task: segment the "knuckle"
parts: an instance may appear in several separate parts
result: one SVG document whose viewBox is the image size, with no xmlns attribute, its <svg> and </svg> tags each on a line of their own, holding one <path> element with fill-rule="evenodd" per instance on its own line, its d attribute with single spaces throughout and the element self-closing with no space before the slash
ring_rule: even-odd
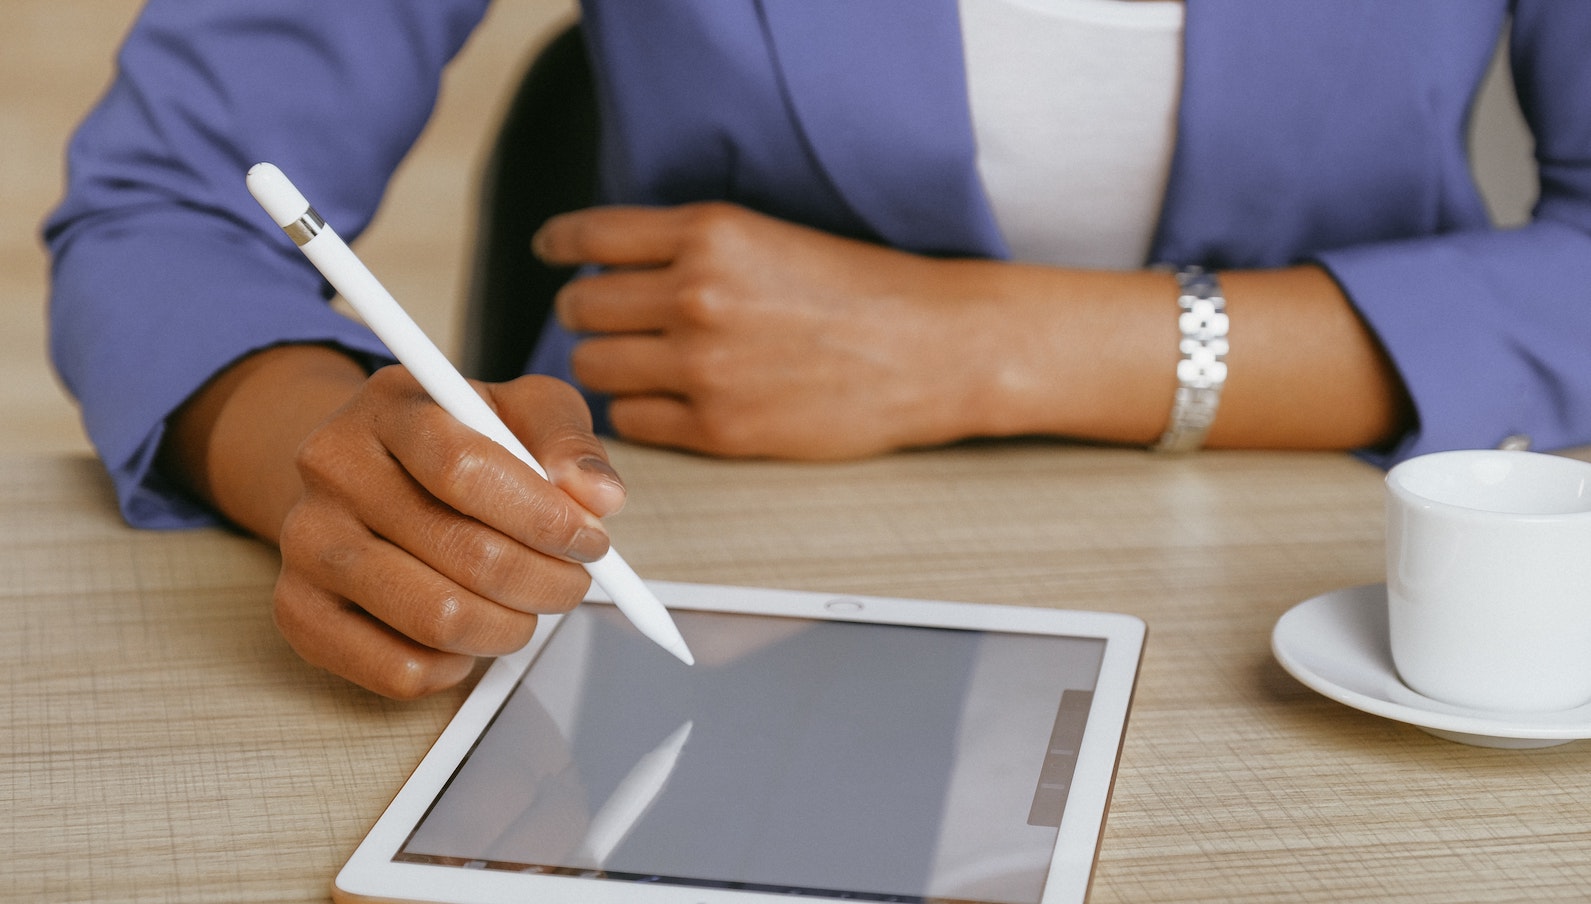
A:
<svg viewBox="0 0 1591 904">
<path fill-rule="evenodd" d="M 688 228 L 696 240 L 709 246 L 731 245 L 739 241 L 743 228 L 743 219 L 740 208 L 724 201 L 706 201 L 691 205 L 689 209 Z"/>
<path fill-rule="evenodd" d="M 732 306 L 719 284 L 707 274 L 683 277 L 675 292 L 673 304 L 675 318 L 684 323 L 700 328 L 711 327 L 721 323 Z"/>
<path fill-rule="evenodd" d="M 579 390 L 565 380 L 541 374 L 527 374 L 502 383 L 483 384 L 493 404 L 507 421 L 530 417 L 539 425 L 551 414 L 557 414 L 556 420 L 571 418 L 579 421 L 582 414 L 588 419 L 588 412 L 584 399 Z"/>
<path fill-rule="evenodd" d="M 522 378 L 526 387 L 534 391 L 542 404 L 555 406 L 559 408 L 577 409 L 584 412 L 586 407 L 583 395 L 575 386 L 564 380 L 545 375 L 529 375 Z"/>
<path fill-rule="evenodd" d="M 681 232 L 683 249 L 687 259 L 703 262 L 728 262 L 740 259 L 745 253 L 751 230 L 751 219 L 745 209 L 728 202 L 713 201 L 695 204 L 688 207 Z"/>
<path fill-rule="evenodd" d="M 570 509 L 571 503 L 565 504 L 559 496 L 551 492 L 549 484 L 546 490 L 527 494 L 516 510 L 520 526 L 517 535 L 528 545 L 543 552 L 562 556 L 573 546 L 582 521 Z"/>
<path fill-rule="evenodd" d="M 472 496 L 481 486 L 494 479 L 493 469 L 485 449 L 481 444 L 451 443 L 440 441 L 437 449 L 439 465 L 437 473 L 438 489 L 451 498 Z"/>
<path fill-rule="evenodd" d="M 366 386 L 370 391 L 379 395 L 412 395 L 418 391 L 418 385 L 411 374 L 402 365 L 390 364 L 374 371 L 366 381 Z"/>
<path fill-rule="evenodd" d="M 465 646 L 474 628 L 470 618 L 468 608 L 456 593 L 444 592 L 428 603 L 419 615 L 415 639 L 430 647 L 441 650 L 457 651 Z"/>
<path fill-rule="evenodd" d="M 331 529 L 316 507 L 303 504 L 293 507 L 285 519 L 277 541 L 284 567 L 303 571 L 313 575 L 344 575 L 356 568 L 360 557 L 357 545 L 347 542 Z"/>
<path fill-rule="evenodd" d="M 312 541 L 307 537 L 311 533 L 310 524 L 312 520 L 308 514 L 308 506 L 302 501 L 290 509 L 284 517 L 277 541 L 278 548 L 284 562 L 297 560 L 311 548 Z"/>
<path fill-rule="evenodd" d="M 304 543 L 300 550 L 308 555 L 303 557 L 314 563 L 317 573 L 329 575 L 346 575 L 358 569 L 362 557 L 358 549 L 345 543 L 333 542 L 313 543 Z"/>
<path fill-rule="evenodd" d="M 320 486 L 332 483 L 340 472 L 339 465 L 343 459 L 342 445 L 339 436 L 331 429 L 323 428 L 311 431 L 299 444 L 294 451 L 294 466 L 306 486 Z"/>
<path fill-rule="evenodd" d="M 440 552 L 456 571 L 460 580 L 470 587 L 490 587 L 506 554 L 506 540 L 493 532 L 481 529 L 475 522 L 453 518 L 443 527 L 438 545 Z"/>
<path fill-rule="evenodd" d="M 446 681 L 440 681 L 431 668 L 417 656 L 408 655 L 398 657 L 387 665 L 372 688 L 384 696 L 399 700 L 417 700 L 447 686 Z"/>
</svg>

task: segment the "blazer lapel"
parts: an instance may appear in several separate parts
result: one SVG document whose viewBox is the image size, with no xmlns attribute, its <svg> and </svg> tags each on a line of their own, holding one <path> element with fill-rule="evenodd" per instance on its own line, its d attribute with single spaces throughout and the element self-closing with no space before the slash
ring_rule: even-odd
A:
<svg viewBox="0 0 1591 904">
<path fill-rule="evenodd" d="M 965 82 L 957 0 L 758 0 L 767 35 L 793 115 L 823 172 L 857 215 L 886 243 L 919 252 L 1007 256 L 1006 249 L 978 177 Z"/>
</svg>

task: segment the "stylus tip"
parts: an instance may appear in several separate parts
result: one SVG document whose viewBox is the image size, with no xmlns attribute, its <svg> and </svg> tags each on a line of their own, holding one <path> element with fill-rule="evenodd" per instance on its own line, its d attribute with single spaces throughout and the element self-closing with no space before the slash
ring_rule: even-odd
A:
<svg viewBox="0 0 1591 904">
<path fill-rule="evenodd" d="M 694 656 L 685 644 L 682 638 L 677 644 L 670 644 L 665 647 L 667 650 L 687 665 L 694 666 L 695 662 Z"/>
</svg>

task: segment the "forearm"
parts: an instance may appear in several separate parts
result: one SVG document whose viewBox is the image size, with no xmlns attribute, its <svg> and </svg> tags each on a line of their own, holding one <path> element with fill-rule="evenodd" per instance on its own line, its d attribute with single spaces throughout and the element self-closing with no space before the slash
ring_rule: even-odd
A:
<svg viewBox="0 0 1591 904">
<path fill-rule="evenodd" d="M 562 326 L 591 336 L 576 346 L 570 362 L 576 379 L 613 397 L 609 419 L 626 438 L 720 455 L 839 459 L 989 436 L 1048 435 L 1147 445 L 1165 429 L 1174 397 L 1180 338 L 1176 279 L 1161 271 L 1089 271 L 978 259 L 936 259 L 822 233 L 729 205 L 704 204 L 659 209 L 598 208 L 554 218 L 532 244 L 544 260 L 565 265 L 597 262 L 609 270 L 565 285 L 556 304 Z M 1382 444 L 1405 428 L 1410 418 L 1400 379 L 1333 279 L 1316 266 L 1221 274 L 1231 319 L 1229 377 L 1209 443 L 1231 447 L 1352 448 Z"/>
<path fill-rule="evenodd" d="M 1319 267 L 1306 266 L 1272 271 L 1231 272 L 1222 276 L 1235 332 L 1227 363 L 1232 370 L 1222 401 L 1225 423 L 1218 417 L 1211 436 L 1212 444 L 1237 447 L 1303 448 L 1366 448 L 1388 444 L 1410 427 L 1413 415 L 1407 392 L 1389 358 L 1333 280 Z"/>
<path fill-rule="evenodd" d="M 1175 280 L 1167 273 L 1079 271 L 982 261 L 935 262 L 934 290 L 976 299 L 972 324 L 960 327 L 969 346 L 958 358 L 968 370 L 964 383 L 969 389 L 960 414 L 967 435 L 1049 434 L 1133 444 L 1151 444 L 1166 426 L 1176 385 L 1175 368 L 1179 355 Z M 1229 374 L 1208 444 L 1221 447 L 1354 448 L 1383 444 L 1407 427 L 1410 414 L 1404 389 L 1385 355 L 1334 282 L 1320 268 L 1305 266 L 1267 271 L 1227 271 L 1220 274 L 1231 320 Z"/>
<path fill-rule="evenodd" d="M 286 515 L 303 491 L 294 462 L 299 444 L 317 425 L 351 398 L 367 376 L 362 366 L 345 354 L 325 345 L 284 345 L 247 356 L 211 380 L 171 416 L 159 463 L 163 471 L 240 527 L 275 543 Z"/>
</svg>

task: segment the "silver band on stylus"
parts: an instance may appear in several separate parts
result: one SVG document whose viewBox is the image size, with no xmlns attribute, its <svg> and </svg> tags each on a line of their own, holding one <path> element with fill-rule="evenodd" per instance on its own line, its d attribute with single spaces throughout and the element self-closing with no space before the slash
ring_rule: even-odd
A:
<svg viewBox="0 0 1591 904">
<path fill-rule="evenodd" d="M 311 240 L 326 227 L 326 222 L 311 205 L 299 219 L 282 227 L 284 231 L 297 246 L 303 246 Z"/>
</svg>

